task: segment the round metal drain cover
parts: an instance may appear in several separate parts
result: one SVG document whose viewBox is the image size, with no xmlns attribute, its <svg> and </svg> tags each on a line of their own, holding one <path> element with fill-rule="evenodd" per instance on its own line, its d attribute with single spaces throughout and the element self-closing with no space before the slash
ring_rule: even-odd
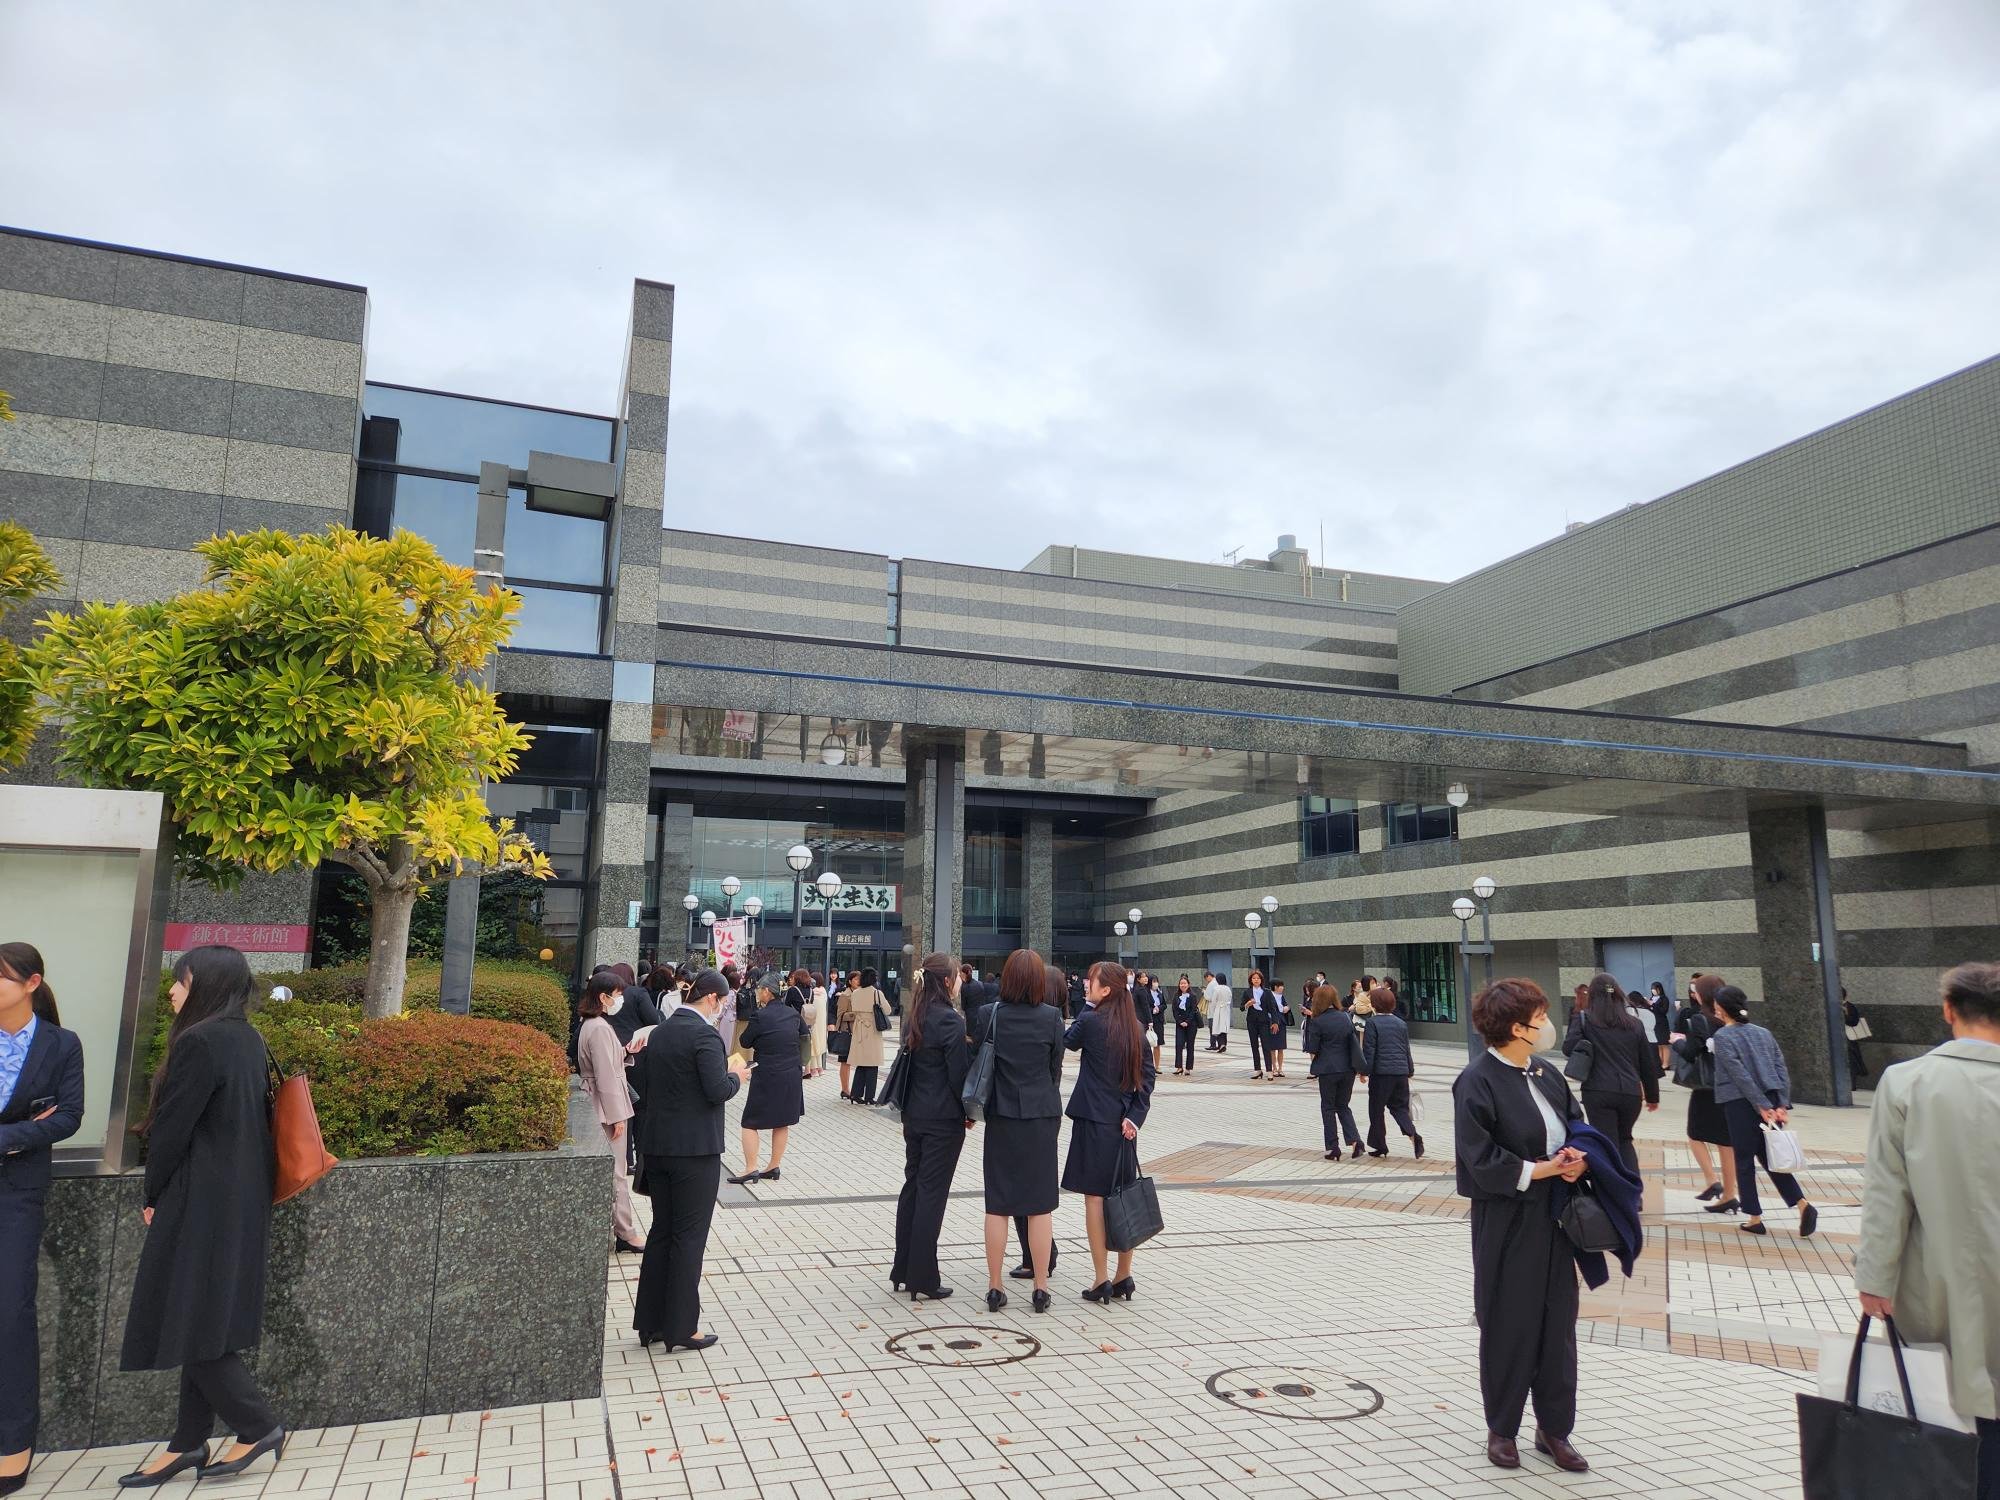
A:
<svg viewBox="0 0 2000 1500">
<path fill-rule="evenodd" d="M 890 1338 L 884 1346 L 887 1352 L 899 1358 L 921 1364 L 955 1367 L 998 1365 L 1025 1360 L 1040 1351 L 1040 1341 L 1029 1335 L 1003 1327 L 986 1328 L 972 1325 L 949 1325 L 907 1331 Z"/>
<path fill-rule="evenodd" d="M 1276 1418 L 1328 1422 L 1357 1419 L 1379 1411 L 1385 1403 L 1380 1392 L 1363 1382 L 1352 1380 L 1337 1372 L 1288 1366 L 1250 1366 L 1223 1370 L 1208 1378 L 1205 1386 L 1212 1395 L 1237 1408 Z"/>
</svg>

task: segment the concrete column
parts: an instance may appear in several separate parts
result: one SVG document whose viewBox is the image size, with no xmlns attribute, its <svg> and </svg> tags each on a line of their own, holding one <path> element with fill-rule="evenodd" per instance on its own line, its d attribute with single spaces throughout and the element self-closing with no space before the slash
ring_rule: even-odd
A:
<svg viewBox="0 0 2000 1500">
<path fill-rule="evenodd" d="M 962 745 L 945 742 L 934 753 L 936 799 L 931 864 L 929 928 L 933 950 L 955 954 L 960 951 L 962 931 L 963 854 L 965 834 L 965 763 Z"/>
<path fill-rule="evenodd" d="M 1385 944 L 1364 944 L 1362 946 L 1362 969 L 1364 974 L 1375 975 L 1378 979 L 1390 972 L 1389 945 Z"/>
<path fill-rule="evenodd" d="M 1839 1006 L 1840 977 L 1823 807 L 1754 809 L 1747 818 L 1764 998 L 1752 1017 L 1775 1034 L 1785 1056 L 1796 1102 L 1845 1105 L 1852 1103 Z"/>
<path fill-rule="evenodd" d="M 1050 814 L 1030 813 L 1025 820 L 1023 860 L 1023 945 L 1046 958 L 1053 950 L 1054 871 L 1053 866 L 1053 820 Z"/>
<path fill-rule="evenodd" d="M 965 775 L 964 752 L 956 737 L 921 738 L 905 733 L 906 788 L 904 845 L 903 918 L 905 940 L 913 945 L 917 959 L 932 950 L 956 954 L 962 933 L 962 889 Z"/>
<path fill-rule="evenodd" d="M 691 803 L 668 801 L 662 805 L 659 819 L 657 855 L 661 946 L 662 954 L 681 955 L 687 947 L 688 915 L 681 901 L 691 888 L 693 877 L 693 809 Z"/>
<path fill-rule="evenodd" d="M 903 846 L 902 921 L 905 942 L 912 946 L 918 960 L 929 952 L 932 846 L 936 795 L 935 768 L 928 745 L 916 743 L 905 737 L 906 775 Z"/>
</svg>

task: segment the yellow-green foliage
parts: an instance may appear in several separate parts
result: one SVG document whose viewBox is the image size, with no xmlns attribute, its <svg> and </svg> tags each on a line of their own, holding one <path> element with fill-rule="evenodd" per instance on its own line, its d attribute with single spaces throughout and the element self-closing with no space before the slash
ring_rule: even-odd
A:
<svg viewBox="0 0 2000 1500">
<path fill-rule="evenodd" d="M 61 577 L 32 535 L 18 523 L 0 521 L 0 620 L 24 601 L 49 594 L 59 583 Z M 41 719 L 34 686 L 23 673 L 20 653 L 12 641 L 0 638 L 0 766 L 12 765 L 26 755 Z M 5 397 L 0 393 L 0 411 L 4 411 Z"/>
</svg>

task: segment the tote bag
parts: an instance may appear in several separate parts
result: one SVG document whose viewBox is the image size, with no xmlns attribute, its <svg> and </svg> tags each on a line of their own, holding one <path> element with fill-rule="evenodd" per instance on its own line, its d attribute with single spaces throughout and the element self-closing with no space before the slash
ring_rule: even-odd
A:
<svg viewBox="0 0 2000 1500">
<path fill-rule="evenodd" d="M 1132 1251 L 1161 1231 L 1163 1223 L 1157 1192 L 1153 1179 L 1140 1173 L 1136 1143 L 1128 1141 L 1127 1148 L 1131 1164 L 1132 1179 L 1118 1186 L 1105 1198 L 1103 1208 L 1107 1248 L 1117 1252 Z"/>
<path fill-rule="evenodd" d="M 304 1191 L 331 1171 L 339 1160 L 325 1149 L 306 1075 L 284 1077 L 267 1048 L 267 1068 L 271 1082 L 271 1122 L 276 1160 L 272 1203 L 282 1203 Z"/>
<path fill-rule="evenodd" d="M 1767 1169 L 1772 1172 L 1794 1173 L 1805 1169 L 1807 1164 L 1804 1152 L 1795 1133 L 1787 1129 L 1768 1125 L 1763 1127 Z"/>
<path fill-rule="evenodd" d="M 1900 1338 L 1893 1320 L 1885 1318 L 1900 1385 L 1900 1410 L 1885 1413 L 1859 1404 L 1862 1348 L 1872 1320 L 1864 1314 L 1855 1341 L 1844 1401 L 1801 1393 L 1796 1396 L 1805 1500 L 1976 1500 L 1978 1436 L 1925 1423 L 1916 1416 Z"/>
<path fill-rule="evenodd" d="M 1001 1006 L 997 1001 L 988 1007 L 986 1034 L 968 1072 L 962 1090 L 961 1101 L 966 1117 L 973 1120 L 984 1120 L 993 1091 L 996 1062 L 997 1019 Z"/>
</svg>

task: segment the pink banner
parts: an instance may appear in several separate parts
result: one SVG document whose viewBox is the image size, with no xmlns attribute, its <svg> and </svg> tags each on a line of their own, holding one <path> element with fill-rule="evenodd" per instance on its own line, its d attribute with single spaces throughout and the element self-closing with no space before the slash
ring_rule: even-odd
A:
<svg viewBox="0 0 2000 1500">
<path fill-rule="evenodd" d="M 165 951 L 180 952 L 207 945 L 231 946 L 247 953 L 307 953 L 310 947 L 310 927 L 303 924 L 168 923 L 165 929 Z"/>
<path fill-rule="evenodd" d="M 733 964 L 740 968 L 747 956 L 747 919 L 739 918 L 717 921 L 712 928 L 712 941 L 715 949 L 718 968 Z"/>
</svg>

